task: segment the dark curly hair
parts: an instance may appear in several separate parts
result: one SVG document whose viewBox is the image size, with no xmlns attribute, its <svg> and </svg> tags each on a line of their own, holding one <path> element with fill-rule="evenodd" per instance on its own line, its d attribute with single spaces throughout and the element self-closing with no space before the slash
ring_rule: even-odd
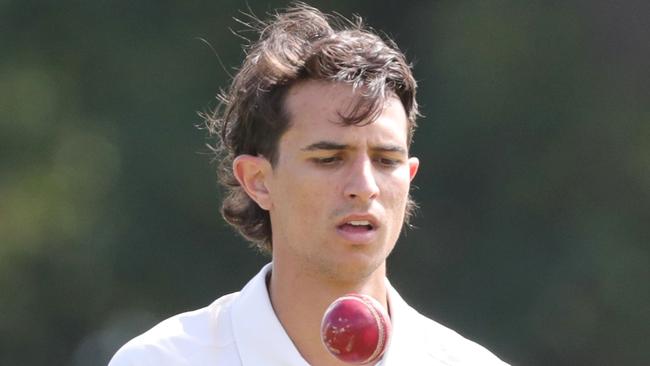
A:
<svg viewBox="0 0 650 366">
<path fill-rule="evenodd" d="M 408 142 L 410 146 L 418 114 L 416 98 L 416 82 L 404 55 L 392 40 L 378 36 L 357 17 L 352 21 L 337 15 L 326 15 L 317 9 L 298 2 L 284 11 L 276 14 L 267 23 L 252 16 L 254 30 L 259 31 L 259 40 L 246 47 L 246 56 L 241 68 L 234 77 L 229 88 L 219 94 L 220 105 L 205 118 L 209 133 L 219 137 L 214 149 L 220 161 L 219 180 L 226 190 L 221 211 L 226 221 L 264 252 L 270 252 L 272 248 L 272 233 L 269 213 L 258 206 L 246 193 L 234 176 L 232 166 L 234 158 L 242 154 L 265 157 L 274 165 L 277 159 L 277 146 L 280 138 L 289 127 L 289 119 L 284 103 L 286 93 L 297 81 L 309 79 L 349 84 L 361 93 L 350 113 L 341 116 L 341 122 L 350 125 L 362 125 L 373 122 L 381 112 L 385 99 L 394 95 L 399 98 L 405 109 L 408 119 Z M 409 196 L 405 218 L 407 224 L 415 205 Z"/>
</svg>

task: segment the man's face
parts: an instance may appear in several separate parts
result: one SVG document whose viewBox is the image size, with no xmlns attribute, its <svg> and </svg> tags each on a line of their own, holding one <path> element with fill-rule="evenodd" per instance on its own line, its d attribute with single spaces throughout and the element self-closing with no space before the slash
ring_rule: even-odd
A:
<svg viewBox="0 0 650 366">
<path fill-rule="evenodd" d="M 385 259 L 393 249 L 402 228 L 410 183 L 417 170 L 418 160 L 407 156 L 407 117 L 401 102 L 395 96 L 388 99 L 379 117 L 372 123 L 362 126 L 347 126 L 340 123 L 340 115 L 347 113 L 354 100 L 352 88 L 346 85 L 315 81 L 305 81 L 291 87 L 286 98 L 286 108 L 289 113 L 290 127 L 280 140 L 278 147 L 278 159 L 267 181 L 271 204 L 269 209 L 272 224 L 274 261 L 306 273 L 313 273 L 340 280 L 357 280 L 369 276 L 385 263 Z"/>
</svg>

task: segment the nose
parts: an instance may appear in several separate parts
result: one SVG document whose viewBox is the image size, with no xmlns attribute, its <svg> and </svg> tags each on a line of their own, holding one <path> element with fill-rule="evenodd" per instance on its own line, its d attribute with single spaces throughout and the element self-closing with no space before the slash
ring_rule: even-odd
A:
<svg viewBox="0 0 650 366">
<path fill-rule="evenodd" d="M 365 201 L 373 199 L 379 194 L 379 189 L 375 175 L 372 162 L 369 157 L 363 157 L 356 160 L 347 172 L 348 174 L 344 191 L 345 196 L 351 199 Z"/>
</svg>

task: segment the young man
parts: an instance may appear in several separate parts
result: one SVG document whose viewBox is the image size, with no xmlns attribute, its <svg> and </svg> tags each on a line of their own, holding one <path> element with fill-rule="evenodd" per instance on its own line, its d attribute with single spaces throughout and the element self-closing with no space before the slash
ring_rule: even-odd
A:
<svg viewBox="0 0 650 366">
<path fill-rule="evenodd" d="M 416 84 L 403 54 L 391 42 L 386 42 L 360 25 L 329 17 L 309 6 L 299 5 L 279 14 L 261 29 L 260 39 L 250 47 L 243 65 L 222 99 L 222 108 L 207 120 L 212 130 L 220 136 L 221 167 L 220 177 L 227 190 L 222 209 L 224 218 L 261 249 L 270 253 L 273 260 L 239 292 L 222 297 L 206 308 L 172 317 L 123 346 L 111 361 L 110 366 L 143 365 L 342 365 L 320 342 L 320 322 L 326 308 L 334 299 L 353 291 L 371 296 L 389 310 L 393 329 L 390 343 L 379 365 L 506 365 L 487 350 L 416 312 L 404 302 L 386 279 L 386 260 L 412 210 L 408 189 L 420 162 L 408 153 L 417 115 Z"/>
</svg>

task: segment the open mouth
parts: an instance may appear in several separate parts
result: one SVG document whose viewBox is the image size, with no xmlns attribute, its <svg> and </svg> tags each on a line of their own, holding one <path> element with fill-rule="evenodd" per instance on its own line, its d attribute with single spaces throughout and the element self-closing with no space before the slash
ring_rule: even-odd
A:
<svg viewBox="0 0 650 366">
<path fill-rule="evenodd" d="M 347 231 L 370 231 L 374 229 L 374 226 L 367 220 L 353 220 L 345 223 L 339 226 L 339 228 L 340 228 Z"/>
</svg>

